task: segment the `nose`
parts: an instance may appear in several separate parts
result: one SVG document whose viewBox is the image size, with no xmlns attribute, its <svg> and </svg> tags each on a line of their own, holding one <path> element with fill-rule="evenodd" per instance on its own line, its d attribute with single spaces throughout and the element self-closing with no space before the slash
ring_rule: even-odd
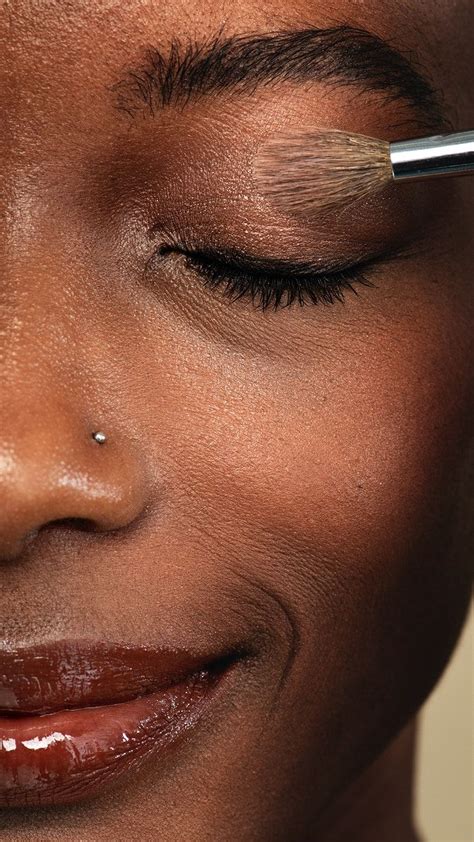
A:
<svg viewBox="0 0 474 842">
<path fill-rule="evenodd" d="M 108 428 L 102 424 L 88 423 L 65 410 L 55 412 L 50 405 L 48 411 L 49 419 L 30 413 L 27 420 L 23 415 L 20 429 L 13 430 L 14 424 L 6 425 L 10 436 L 0 429 L 0 559 L 11 560 L 21 556 L 27 545 L 32 542 L 43 528 L 66 523 L 71 529 L 106 532 L 125 528 L 137 518 L 145 506 L 145 493 L 144 470 L 135 448 L 126 435 L 115 430 L 112 419 Z M 99 431 L 107 434 L 104 442 L 92 434 Z"/>
</svg>

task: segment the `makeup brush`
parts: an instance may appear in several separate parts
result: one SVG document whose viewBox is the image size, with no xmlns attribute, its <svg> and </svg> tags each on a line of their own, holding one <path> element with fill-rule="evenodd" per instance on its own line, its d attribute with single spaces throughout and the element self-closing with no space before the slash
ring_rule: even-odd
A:
<svg viewBox="0 0 474 842">
<path fill-rule="evenodd" d="M 254 165 L 255 174 L 261 190 L 286 210 L 298 214 L 308 215 L 352 204 L 380 190 L 392 181 L 414 181 L 449 176 L 474 174 L 474 130 L 391 142 L 338 130 L 292 131 L 271 140 L 260 150 Z"/>
</svg>

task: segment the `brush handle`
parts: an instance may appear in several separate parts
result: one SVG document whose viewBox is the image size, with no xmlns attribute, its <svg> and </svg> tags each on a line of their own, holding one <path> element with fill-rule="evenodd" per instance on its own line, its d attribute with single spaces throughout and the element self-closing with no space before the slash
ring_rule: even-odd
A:
<svg viewBox="0 0 474 842">
<path fill-rule="evenodd" d="M 416 180 L 426 178 L 474 174 L 474 130 L 394 142 L 389 145 L 392 170 L 394 180 Z"/>
</svg>

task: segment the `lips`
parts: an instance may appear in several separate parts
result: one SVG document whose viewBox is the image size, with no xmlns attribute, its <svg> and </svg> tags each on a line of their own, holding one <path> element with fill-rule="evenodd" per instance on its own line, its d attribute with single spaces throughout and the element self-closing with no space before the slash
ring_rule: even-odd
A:
<svg viewBox="0 0 474 842">
<path fill-rule="evenodd" d="M 66 641 L 60 644 L 0 653 L 0 807 L 66 803 L 97 795 L 176 743 L 201 719 L 228 673 L 240 656 L 237 649 L 215 655 L 200 655 L 178 650 L 160 650 Z"/>
</svg>

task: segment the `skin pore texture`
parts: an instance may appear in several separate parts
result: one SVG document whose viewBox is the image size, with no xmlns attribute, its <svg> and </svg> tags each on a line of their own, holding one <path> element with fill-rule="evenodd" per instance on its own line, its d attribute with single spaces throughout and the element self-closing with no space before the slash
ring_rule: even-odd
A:
<svg viewBox="0 0 474 842">
<path fill-rule="evenodd" d="M 348 25 L 366 28 L 415 57 L 441 97 L 455 130 L 474 126 L 470 59 L 474 14 L 469 0 L 286 2 L 175 0 L 127 3 L 5 0 L 0 7 L 0 609 L 2 649 L 72 639 L 214 651 L 241 640 L 254 654 L 237 665 L 226 691 L 179 747 L 147 765 L 115 790 L 73 805 L 0 809 L 1 840 L 186 840 L 411 842 L 419 838 L 412 819 L 417 713 L 442 673 L 462 628 L 472 587 L 474 251 L 472 178 L 389 191 L 360 208 L 325 220 L 297 221 L 265 203 L 252 180 L 252 160 L 263 138 L 291 124 L 337 128 L 387 138 L 425 133 L 408 104 L 343 84 L 279 82 L 251 92 L 215 94 L 131 116 L 118 107 L 116 82 L 143 58 L 148 45 L 166 52 L 171 43 L 242 33 Z M 305 260 L 323 266 L 378 257 L 369 285 L 357 284 L 339 301 L 262 311 L 209 287 L 182 251 L 228 250 L 276 260 Z M 89 444 L 92 430 L 105 430 L 109 441 L 100 449 Z"/>
</svg>

